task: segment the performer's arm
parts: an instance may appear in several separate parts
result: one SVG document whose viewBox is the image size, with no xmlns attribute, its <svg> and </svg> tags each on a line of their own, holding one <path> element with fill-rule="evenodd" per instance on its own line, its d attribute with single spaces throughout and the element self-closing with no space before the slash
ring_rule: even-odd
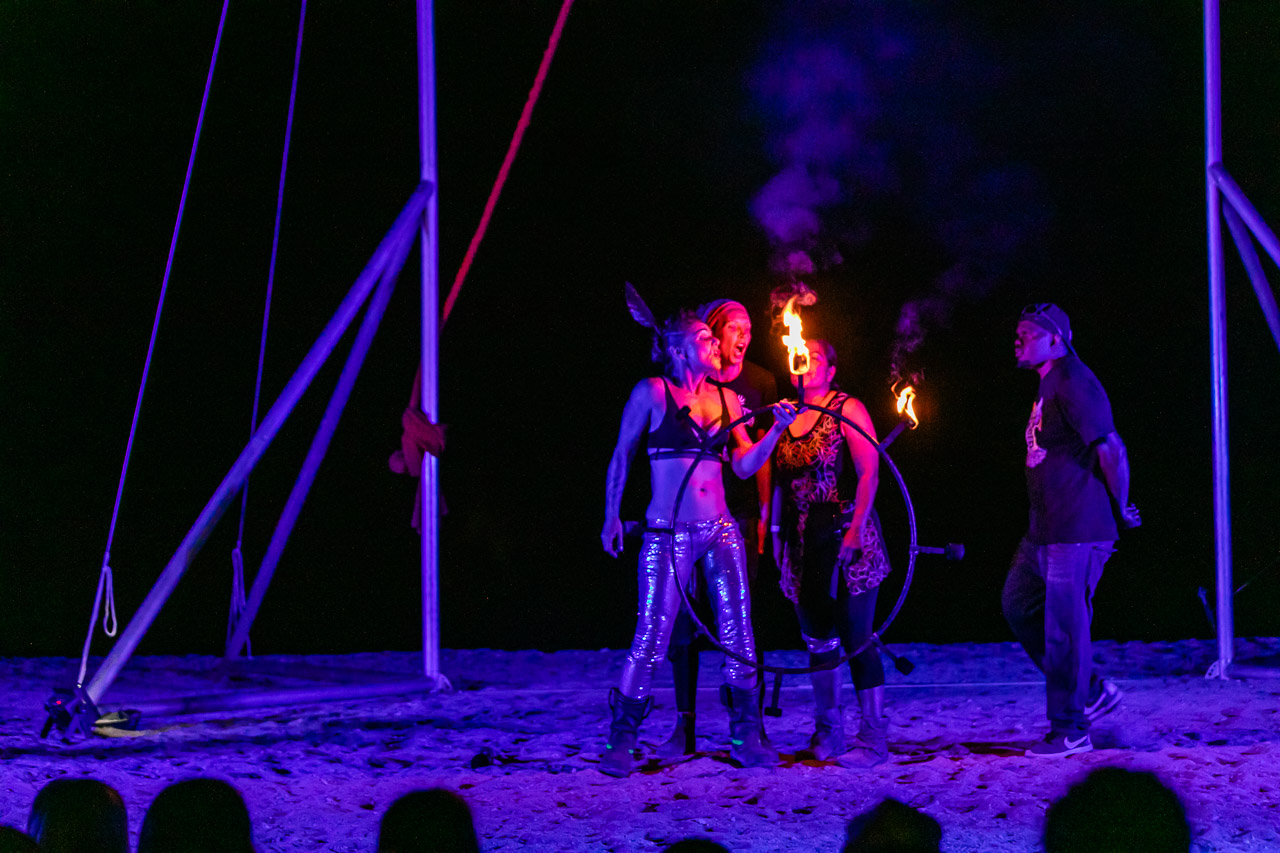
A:
<svg viewBox="0 0 1280 853">
<path fill-rule="evenodd" d="M 1138 527 L 1141 523 L 1139 512 L 1136 506 L 1128 502 L 1130 474 L 1126 448 L 1118 433 L 1111 432 L 1095 445 L 1104 481 L 1118 512 L 1120 524 L 1126 528 Z"/>
<path fill-rule="evenodd" d="M 757 537 L 757 549 L 759 554 L 764 554 L 765 540 L 771 517 L 779 517 L 771 514 L 772 492 L 772 463 L 770 459 L 756 473 L 755 477 L 759 504 L 759 515 Z M 753 437 L 756 441 L 760 441 L 766 431 L 755 429 Z"/>
<path fill-rule="evenodd" d="M 620 507 L 631 461 L 648 422 L 652 398 L 650 384 L 648 380 L 636 384 L 624 409 L 618 440 L 611 457 L 606 477 L 605 518 L 601 539 L 605 551 L 615 558 L 623 549 L 623 526 L 620 520 Z"/>
<path fill-rule="evenodd" d="M 795 408 L 788 400 L 772 405 L 773 423 L 771 427 L 758 442 L 753 442 L 745 428 L 741 425 L 734 428 L 733 433 L 737 445 L 733 451 L 731 465 L 733 473 L 743 480 L 754 474 L 767 464 L 781 434 L 795 418 L 797 413 Z M 741 407 L 735 397 L 731 396 L 726 400 L 732 420 L 741 417 Z"/>
<path fill-rule="evenodd" d="M 856 430 L 842 421 L 841 426 L 844 439 L 849 448 L 858 478 L 852 522 L 845 534 L 837 560 L 837 566 L 857 562 L 861 557 L 861 546 L 866 526 L 878 486 L 879 454 L 875 446 Z M 876 438 L 875 430 L 865 406 L 859 401 L 850 396 L 843 405 L 840 413 L 864 430 L 872 439 Z"/>
</svg>

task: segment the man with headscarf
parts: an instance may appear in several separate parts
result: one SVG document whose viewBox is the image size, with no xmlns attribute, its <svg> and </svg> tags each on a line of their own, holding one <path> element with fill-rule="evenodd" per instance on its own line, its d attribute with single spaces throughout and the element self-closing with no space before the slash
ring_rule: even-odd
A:
<svg viewBox="0 0 1280 853">
<path fill-rule="evenodd" d="M 699 318 L 708 325 L 720 342 L 721 368 L 709 381 L 736 395 L 744 412 L 759 410 L 778 402 L 777 383 L 773 373 L 745 359 L 752 332 L 750 315 L 741 303 L 730 299 L 718 299 L 700 307 L 697 312 Z M 699 663 L 694 624 L 682 609 L 674 628 L 667 656 L 672 666 L 677 709 L 677 719 L 671 737 L 657 748 L 658 757 L 672 758 L 695 753 L 695 711 Z M 743 480 L 731 476 L 725 477 L 726 503 L 745 541 L 748 577 L 754 583 L 760 556 L 764 551 L 770 519 L 771 464 L 766 462 L 753 479 Z M 768 415 L 761 415 L 745 425 L 753 440 L 758 441 L 771 425 Z"/>
<path fill-rule="evenodd" d="M 1089 724 L 1117 707 L 1122 697 L 1118 687 L 1097 675 L 1092 661 L 1090 627 L 1093 597 L 1105 563 L 1114 550 L 1119 528 L 1135 528 L 1141 523 L 1137 508 L 1129 502 L 1129 469 L 1125 446 L 1116 431 L 1107 394 L 1093 372 L 1076 356 L 1068 315 L 1055 304 L 1043 303 L 1024 307 L 1016 329 L 1015 353 L 1019 367 L 1036 371 L 1041 379 L 1026 431 L 1026 473 L 1030 506 L 1029 527 L 1014 556 L 1002 595 L 1004 614 L 1020 643 L 1046 678 L 1047 714 L 1051 728 L 1044 740 L 1026 751 L 1028 757 L 1055 758 L 1092 750 Z"/>
</svg>

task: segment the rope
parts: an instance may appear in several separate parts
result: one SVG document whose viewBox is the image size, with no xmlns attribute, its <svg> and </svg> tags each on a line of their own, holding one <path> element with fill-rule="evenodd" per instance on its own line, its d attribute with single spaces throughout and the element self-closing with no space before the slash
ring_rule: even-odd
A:
<svg viewBox="0 0 1280 853">
<path fill-rule="evenodd" d="M 229 0 L 224 0 L 196 128 L 165 268 L 159 300 L 155 315 L 117 489 L 93 612 L 83 650 L 77 686 L 83 685 L 94 627 L 105 592 L 107 598 L 104 628 L 108 636 L 114 636 L 116 627 L 112 572 L 109 562 L 125 482 L 149 371 L 152 362 L 160 321 L 165 300 L 190 183 L 229 5 Z"/>
<path fill-rule="evenodd" d="M 301 0 L 301 5 L 281 167 L 278 186 L 273 235 L 259 349 L 249 436 L 252 437 L 257 428 L 269 322 L 278 254 L 283 202 L 295 109 L 306 12 L 307 0 Z M 232 555 L 233 571 L 232 594 L 228 631 L 228 639 L 246 604 L 242 553 L 249 488 L 249 481 L 247 477 L 241 495 L 241 507 L 237 538 Z M 246 641 L 246 650 L 251 654 Z"/>
<path fill-rule="evenodd" d="M 525 132 L 530 124 L 531 117 L 559 43 L 563 29 L 574 0 L 564 0 L 535 78 L 513 136 L 494 184 L 487 199 L 482 216 L 446 299 L 442 312 L 441 327 L 446 323 L 487 228 Z"/>
</svg>

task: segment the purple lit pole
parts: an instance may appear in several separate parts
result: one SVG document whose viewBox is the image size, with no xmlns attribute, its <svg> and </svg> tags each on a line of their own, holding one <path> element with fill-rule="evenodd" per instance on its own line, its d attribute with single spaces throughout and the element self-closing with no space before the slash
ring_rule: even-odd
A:
<svg viewBox="0 0 1280 853">
<path fill-rule="evenodd" d="M 1276 263 L 1280 265 L 1280 241 L 1238 185 L 1223 166 L 1219 163 L 1209 168 L 1210 175 L 1217 187 Z"/>
<path fill-rule="evenodd" d="M 295 483 L 288 497 L 255 577 L 251 592 L 227 642 L 225 657 L 237 656 L 248 640 L 248 636 L 277 566 L 323 460 L 373 340 L 413 241 L 411 232 L 406 232 L 385 269 L 367 309 L 347 359 Z"/>
<path fill-rule="evenodd" d="M 1210 173 L 1222 195 L 1226 197 L 1228 203 L 1222 210 L 1276 344 L 1280 348 L 1280 310 L 1249 235 L 1250 230 L 1276 264 L 1280 266 L 1280 241 L 1225 169 L 1220 166 L 1210 167 Z"/>
<path fill-rule="evenodd" d="M 421 182 L 431 188 L 421 223 L 422 295 L 421 310 L 421 410 L 432 423 L 439 423 L 438 388 L 439 294 L 438 289 L 438 225 L 433 14 L 433 0 L 417 0 L 417 41 L 418 55 Z M 448 686 L 448 681 L 440 672 L 438 563 L 439 543 L 438 459 L 428 452 L 423 458 L 420 480 L 421 586 L 423 621 L 423 675 L 441 686 Z"/>
<path fill-rule="evenodd" d="M 1213 441 L 1213 492 L 1215 525 L 1218 661 L 1209 674 L 1228 679 L 1228 668 L 1233 658 L 1233 584 L 1229 476 L 1225 272 L 1223 252 L 1221 198 L 1214 172 L 1222 163 L 1220 31 L 1218 0 L 1204 0 L 1205 71 L 1206 182 L 1210 299 L 1212 429 Z"/>
<path fill-rule="evenodd" d="M 110 686 L 139 643 L 220 518 L 233 501 L 251 472 L 368 297 L 399 246 L 411 238 L 413 227 L 421 218 L 429 188 L 419 186 L 318 338 L 212 496 L 101 665 L 85 689 L 95 704 Z"/>
<path fill-rule="evenodd" d="M 1280 314 L 1274 294 L 1268 282 L 1260 260 L 1251 240 L 1246 222 L 1237 211 L 1233 203 L 1229 203 L 1223 209 L 1227 224 L 1237 248 L 1276 344 L 1280 348 Z"/>
</svg>

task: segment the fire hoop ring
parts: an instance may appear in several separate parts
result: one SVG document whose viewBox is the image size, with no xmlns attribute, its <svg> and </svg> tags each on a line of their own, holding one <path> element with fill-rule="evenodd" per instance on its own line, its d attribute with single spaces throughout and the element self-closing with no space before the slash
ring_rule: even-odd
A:
<svg viewBox="0 0 1280 853">
<path fill-rule="evenodd" d="M 882 644 L 881 636 L 888 628 L 900 612 L 911 586 L 918 549 L 917 528 L 914 509 L 904 478 L 888 454 L 887 445 L 872 438 L 865 430 L 838 411 L 811 404 L 801 404 L 796 413 L 809 409 L 828 414 L 857 431 L 865 440 L 872 444 L 893 475 L 905 504 L 909 534 L 907 569 L 902 587 L 890 613 L 861 646 L 833 662 L 813 667 L 789 667 L 769 666 L 760 661 L 749 659 L 725 647 L 714 633 L 699 618 L 680 578 L 676 564 L 675 527 L 685 491 L 696 467 L 709 452 L 701 446 L 686 472 L 673 502 L 671 531 L 658 531 L 668 536 L 671 568 L 681 599 L 681 605 L 694 624 L 696 631 L 705 637 L 717 649 L 733 660 L 747 665 L 756 671 L 778 675 L 798 675 L 837 669 L 871 646 Z M 751 420 L 764 409 L 744 414 L 725 428 L 730 430 Z"/>
</svg>

